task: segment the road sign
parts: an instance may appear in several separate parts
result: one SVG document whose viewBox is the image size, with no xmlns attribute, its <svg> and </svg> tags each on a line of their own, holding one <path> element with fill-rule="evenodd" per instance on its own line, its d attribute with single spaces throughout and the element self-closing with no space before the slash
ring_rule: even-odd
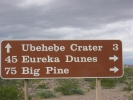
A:
<svg viewBox="0 0 133 100">
<path fill-rule="evenodd" d="M 1 44 L 1 77 L 3 78 L 20 79 L 20 78 L 24 79 L 45 78 L 50 78 L 81 77 L 85 78 L 90 77 L 96 78 L 117 77 L 121 77 L 123 74 L 122 53 L 122 42 L 119 40 L 3 40 Z"/>
</svg>

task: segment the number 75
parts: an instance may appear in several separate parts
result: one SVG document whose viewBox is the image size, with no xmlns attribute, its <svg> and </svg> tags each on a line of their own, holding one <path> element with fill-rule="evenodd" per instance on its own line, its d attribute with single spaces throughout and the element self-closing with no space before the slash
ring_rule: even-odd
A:
<svg viewBox="0 0 133 100">
<path fill-rule="evenodd" d="M 17 73 L 16 68 L 17 67 L 5 67 L 6 74 L 12 73 L 10 74 L 16 74 Z"/>
</svg>

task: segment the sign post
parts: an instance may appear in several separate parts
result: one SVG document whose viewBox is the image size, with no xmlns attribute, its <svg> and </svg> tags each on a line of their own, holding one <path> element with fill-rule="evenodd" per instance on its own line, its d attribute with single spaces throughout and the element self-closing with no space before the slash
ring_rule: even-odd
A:
<svg viewBox="0 0 133 100">
<path fill-rule="evenodd" d="M 122 52 L 122 42 L 119 40 L 3 40 L 1 44 L 1 77 L 4 79 L 33 79 L 54 78 L 60 78 L 71 77 L 90 78 L 88 77 L 95 78 L 101 78 L 120 77 L 123 75 Z"/>
<path fill-rule="evenodd" d="M 96 100 L 101 100 L 101 79 L 100 78 L 96 78 Z"/>
<path fill-rule="evenodd" d="M 28 79 L 25 79 L 24 82 L 24 92 L 25 90 L 24 94 L 25 93 L 24 97 L 25 99 L 23 100 L 28 100 Z"/>
</svg>

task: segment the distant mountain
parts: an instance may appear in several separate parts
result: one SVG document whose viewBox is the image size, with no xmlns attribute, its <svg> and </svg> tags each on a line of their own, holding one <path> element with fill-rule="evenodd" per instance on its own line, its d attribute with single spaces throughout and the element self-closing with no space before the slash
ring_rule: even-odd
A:
<svg viewBox="0 0 133 100">
<path fill-rule="evenodd" d="M 125 64 L 124 67 L 127 68 L 133 68 L 133 65 L 129 65 Z"/>
</svg>

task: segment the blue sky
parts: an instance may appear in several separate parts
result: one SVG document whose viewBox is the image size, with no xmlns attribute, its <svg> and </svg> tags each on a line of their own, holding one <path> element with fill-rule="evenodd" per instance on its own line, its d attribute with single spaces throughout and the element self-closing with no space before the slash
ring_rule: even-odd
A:
<svg viewBox="0 0 133 100">
<path fill-rule="evenodd" d="M 123 45 L 123 56 L 124 64 L 132 64 L 133 66 L 133 44 L 132 46 L 133 40 L 133 8 L 132 3 L 133 5 L 133 0 L 0 0 L 0 41 L 4 40 L 13 39 L 51 39 L 49 40 L 55 39 L 70 40 L 75 39 L 86 40 L 101 39 L 99 40 L 110 39 L 117 39 L 122 41 Z"/>
</svg>

